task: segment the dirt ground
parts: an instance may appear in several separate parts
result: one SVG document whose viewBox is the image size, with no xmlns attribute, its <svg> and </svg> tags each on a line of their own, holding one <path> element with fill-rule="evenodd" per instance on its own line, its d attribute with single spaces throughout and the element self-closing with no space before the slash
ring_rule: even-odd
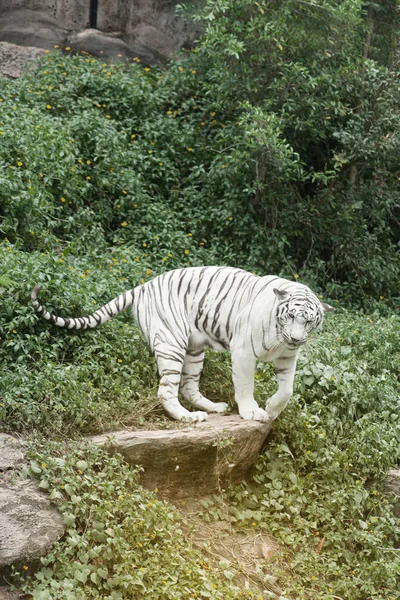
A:
<svg viewBox="0 0 400 600">
<path fill-rule="evenodd" d="M 265 534 L 255 531 L 246 531 L 240 530 L 227 521 L 218 520 L 207 522 L 202 517 L 202 511 L 197 501 L 191 500 L 183 500 L 175 504 L 184 517 L 184 530 L 191 542 L 204 553 L 212 561 L 215 571 L 223 575 L 224 571 L 234 574 L 233 582 L 249 590 L 266 599 L 283 598 L 283 592 L 268 573 L 268 563 L 277 552 L 278 546 L 277 541 Z"/>
</svg>

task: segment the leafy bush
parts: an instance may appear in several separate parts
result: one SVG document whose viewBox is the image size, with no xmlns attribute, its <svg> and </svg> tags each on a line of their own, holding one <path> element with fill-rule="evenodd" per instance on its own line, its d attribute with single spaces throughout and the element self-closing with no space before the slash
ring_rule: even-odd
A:
<svg viewBox="0 0 400 600">
<path fill-rule="evenodd" d="M 97 600 L 106 597 L 118 599 L 147 598 L 154 600 L 169 599 L 174 600 L 191 598 L 234 599 L 238 597 L 249 598 L 253 595 L 213 574 L 210 562 L 191 546 L 180 527 L 179 515 L 171 505 L 158 499 L 157 493 L 143 489 L 138 482 L 138 472 L 131 468 L 117 456 L 110 457 L 105 450 L 81 443 L 62 447 L 48 444 L 31 450 L 31 462 L 27 473 L 39 480 L 39 486 L 48 491 L 63 513 L 66 530 L 65 538 L 56 544 L 46 558 L 42 559 L 43 567 L 29 580 L 22 584 L 35 600 L 84 600 L 90 598 Z"/>
</svg>

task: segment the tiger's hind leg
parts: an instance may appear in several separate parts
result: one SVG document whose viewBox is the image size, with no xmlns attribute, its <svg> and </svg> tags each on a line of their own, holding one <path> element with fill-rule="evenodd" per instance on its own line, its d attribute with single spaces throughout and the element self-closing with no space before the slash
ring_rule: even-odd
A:
<svg viewBox="0 0 400 600">
<path fill-rule="evenodd" d="M 190 346 L 187 350 L 183 365 L 180 388 L 183 397 L 194 406 L 199 409 L 209 412 L 214 412 L 221 413 L 227 411 L 228 404 L 223 402 L 217 403 L 210 401 L 201 394 L 199 388 L 199 382 L 204 360 L 204 349 L 191 349 Z"/>
<path fill-rule="evenodd" d="M 182 373 L 186 349 L 177 345 L 173 345 L 165 343 L 159 343 L 154 346 L 154 352 L 156 357 L 160 381 L 158 395 L 167 414 L 174 419 L 179 420 L 186 419 L 194 421 L 204 421 L 207 417 L 207 412 L 199 411 L 192 412 L 183 407 L 178 400 L 178 394 Z"/>
</svg>

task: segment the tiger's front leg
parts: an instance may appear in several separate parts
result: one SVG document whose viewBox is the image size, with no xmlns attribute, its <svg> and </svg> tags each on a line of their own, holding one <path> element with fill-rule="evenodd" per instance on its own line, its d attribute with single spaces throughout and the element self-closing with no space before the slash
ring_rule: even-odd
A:
<svg viewBox="0 0 400 600">
<path fill-rule="evenodd" d="M 297 355 L 290 357 L 282 357 L 278 358 L 273 361 L 276 371 L 278 383 L 278 391 L 271 397 L 267 400 L 265 410 L 271 420 L 275 420 L 283 410 L 285 408 L 293 393 L 293 383 L 296 369 Z"/>
<path fill-rule="evenodd" d="M 265 410 L 259 407 L 254 398 L 254 379 L 256 363 L 256 359 L 252 353 L 241 350 L 236 350 L 232 349 L 232 374 L 235 390 L 235 399 L 238 406 L 240 416 L 246 420 L 268 421 L 269 417 Z"/>
</svg>

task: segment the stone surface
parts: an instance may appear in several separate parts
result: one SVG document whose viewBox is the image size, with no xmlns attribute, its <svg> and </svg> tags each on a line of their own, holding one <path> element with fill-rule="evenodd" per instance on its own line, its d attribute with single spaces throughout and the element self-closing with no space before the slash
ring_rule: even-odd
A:
<svg viewBox="0 0 400 600">
<path fill-rule="evenodd" d="M 20 441 L 6 434 L 0 433 L 0 473 L 23 467 L 26 463 L 23 448 Z"/>
<path fill-rule="evenodd" d="M 77 51 L 85 50 L 106 60 L 114 60 L 120 54 L 127 58 L 138 56 L 144 64 L 163 64 L 172 53 L 184 46 L 191 45 L 198 36 L 201 28 L 197 25 L 189 24 L 175 14 L 178 0 L 110 0 L 99 2 L 95 27 L 99 35 L 85 35 L 77 42 L 76 36 L 94 26 L 90 18 L 90 0 L 48 0 L 44 3 L 40 0 L 0 0 L 0 41 L 26 46 L 34 46 L 51 50 L 55 44 L 63 48 L 69 46 Z M 189 0 L 188 4 L 196 4 L 199 0 Z M 115 50 L 119 44 L 123 52 Z"/>
<path fill-rule="evenodd" d="M 21 591 L 13 590 L 10 588 L 6 586 L 1 586 L 0 584 L 0 600 L 27 600 L 33 596 L 26 594 Z"/>
<path fill-rule="evenodd" d="M 44 493 L 39 491 L 33 482 L 19 479 L 13 482 L 10 476 L 3 476 L 0 486 L 0 573 L 8 570 L 10 565 L 29 565 L 37 562 L 41 556 L 46 554 L 54 542 L 62 536 L 64 529 L 62 516 L 55 507 L 51 506 L 48 496 Z"/>
<path fill-rule="evenodd" d="M 0 434 L 0 576 L 7 574 L 13 564 L 17 567 L 35 565 L 40 558 L 46 554 L 52 545 L 64 533 L 63 518 L 56 508 L 52 506 L 47 494 L 39 490 L 35 483 L 18 477 L 17 470 L 24 466 L 25 462 L 22 444 L 10 436 Z"/>
<path fill-rule="evenodd" d="M 387 492 L 393 493 L 397 495 L 399 499 L 395 503 L 395 512 L 396 516 L 400 517 L 400 469 L 393 469 L 388 472 L 386 480 L 384 482 L 384 490 Z"/>
<path fill-rule="evenodd" d="M 95 436 L 91 438 L 95 443 L 103 445 L 109 442 L 111 451 L 116 450 L 122 454 L 129 464 L 142 466 L 144 470 L 142 474 L 142 484 L 151 489 L 157 488 L 162 496 L 186 497 L 192 495 L 197 496 L 212 493 L 228 482 L 240 480 L 247 474 L 259 452 L 263 447 L 272 424 L 253 421 L 244 421 L 238 416 L 210 415 L 207 421 L 197 423 L 182 429 L 149 431 L 119 431 L 104 435 Z"/>
<path fill-rule="evenodd" d="M 39 58 L 45 54 L 45 50 L 38 48 L 26 46 L 28 47 L 19 46 L 5 42 L 0 42 L 0 77 L 13 79 L 21 76 L 23 70 L 30 65 L 35 63 Z"/>
<path fill-rule="evenodd" d="M 123 58 L 129 58 L 131 55 L 129 48 L 121 38 L 121 33 L 107 34 L 95 29 L 87 29 L 72 35 L 68 39 L 68 44 L 72 52 L 88 52 L 93 56 L 106 58 L 108 60 L 114 61 Z"/>
</svg>

